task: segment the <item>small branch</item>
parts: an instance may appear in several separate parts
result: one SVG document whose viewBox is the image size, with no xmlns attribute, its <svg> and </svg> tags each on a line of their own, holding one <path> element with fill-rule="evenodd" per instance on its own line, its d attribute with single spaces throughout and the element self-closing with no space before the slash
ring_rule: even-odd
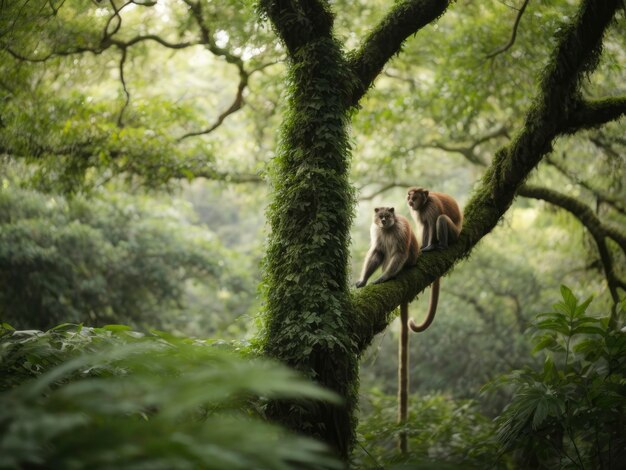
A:
<svg viewBox="0 0 626 470">
<path fill-rule="evenodd" d="M 240 80 L 235 98 L 230 107 L 220 114 L 214 123 L 206 129 L 187 133 L 177 139 L 179 142 L 190 137 L 209 134 L 221 125 L 227 117 L 242 108 L 244 104 L 243 94 L 248 82 L 248 77 L 245 71 L 240 71 Z"/>
<path fill-rule="evenodd" d="M 435 142 L 413 146 L 410 150 L 414 150 L 418 148 L 434 148 L 453 153 L 459 153 L 472 164 L 486 167 L 488 163 L 476 152 L 476 147 L 490 140 L 500 137 L 510 138 L 506 128 L 502 126 L 484 135 L 468 145 L 451 145 L 439 142 Z"/>
<path fill-rule="evenodd" d="M 201 3 L 188 0 L 182 0 L 188 5 L 197 24 L 201 32 L 202 42 L 210 52 L 217 56 L 223 57 L 227 62 L 236 66 L 239 73 L 239 82 L 234 100 L 230 106 L 225 111 L 221 113 L 213 124 L 202 130 L 190 132 L 183 135 L 177 139 L 179 142 L 191 137 L 209 134 L 222 125 L 226 118 L 242 108 L 245 103 L 243 96 L 245 90 L 248 84 L 250 74 L 261 69 L 261 68 L 249 73 L 245 69 L 243 60 L 238 56 L 233 54 L 227 49 L 218 47 L 213 38 L 210 31 L 204 23 Z"/>
<path fill-rule="evenodd" d="M 622 200 L 603 193 L 598 189 L 591 187 L 591 185 L 570 172 L 553 158 L 547 158 L 545 162 L 558 170 L 564 176 L 576 184 L 579 185 L 588 191 L 597 199 L 598 203 L 603 203 L 608 205 L 621 214 L 626 215 L 626 209 L 622 204 Z"/>
<path fill-rule="evenodd" d="M 512 32 L 511 37 L 508 43 L 500 48 L 488 54 L 487 54 L 486 58 L 489 59 L 493 58 L 498 55 L 505 52 L 513 46 L 515 42 L 518 28 L 522 17 L 527 6 L 530 0 L 524 0 L 523 4 L 519 10 L 515 20 Z"/>
<path fill-rule="evenodd" d="M 396 187 L 401 187 L 408 188 L 415 185 L 414 183 L 398 182 L 391 182 L 391 183 L 384 185 L 366 196 L 359 196 L 359 201 L 366 201 L 374 199 L 377 196 L 387 191 Z"/>
<path fill-rule="evenodd" d="M 121 48 L 121 57 L 119 65 L 119 72 L 120 78 L 125 96 L 125 101 L 119 113 L 117 123 L 118 127 L 124 127 L 123 120 L 123 115 L 130 102 L 130 95 L 126 83 L 124 73 L 124 66 L 127 56 L 127 52 L 126 48 Z"/>
<path fill-rule="evenodd" d="M 130 1 L 124 4 L 118 9 L 116 5 L 114 0 L 110 0 L 110 5 L 114 12 L 109 18 L 104 28 L 101 43 L 103 43 L 118 32 L 121 27 L 122 23 L 122 19 L 120 13 L 120 11 L 133 2 Z M 111 31 L 108 30 L 115 20 L 115 23 Z"/>
<path fill-rule="evenodd" d="M 600 137 L 590 137 L 590 141 L 607 156 L 615 160 L 620 160 L 621 156 L 618 151 L 613 148 L 610 143 L 607 142 Z"/>
</svg>

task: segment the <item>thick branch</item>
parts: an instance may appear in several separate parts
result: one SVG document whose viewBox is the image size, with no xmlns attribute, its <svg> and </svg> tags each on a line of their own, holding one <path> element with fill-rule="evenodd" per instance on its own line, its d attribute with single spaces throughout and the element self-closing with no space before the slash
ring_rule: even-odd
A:
<svg viewBox="0 0 626 470">
<path fill-rule="evenodd" d="M 354 52 L 351 61 L 351 68 L 358 82 L 352 95 L 350 105 L 356 105 L 382 70 L 384 66 L 393 56 L 399 52 L 405 40 L 425 26 L 434 21 L 444 13 L 449 4 L 448 0 L 405 0 L 396 4 L 393 8 L 379 24 L 364 40 L 360 48 Z"/>
<path fill-rule="evenodd" d="M 371 341 L 372 335 L 386 328 L 390 313 L 401 302 L 408 301 L 451 268 L 460 260 L 468 256 L 476 244 L 495 227 L 512 203 L 518 190 L 543 157 L 551 151 L 552 142 L 556 138 L 563 123 L 570 119 L 569 113 L 573 108 L 572 103 L 576 100 L 580 79 L 596 67 L 604 32 L 612 20 L 617 8 L 621 6 L 621 0 L 587 0 L 582 2 L 579 12 L 570 25 L 565 28 L 551 60 L 548 65 L 533 107 L 528 111 L 523 129 L 511 143 L 498 151 L 474 196 L 465 207 L 465 224 L 458 242 L 445 251 L 426 254 L 420 257 L 417 267 L 405 271 L 394 281 L 361 289 L 355 294 L 354 301 L 358 313 L 355 326 L 360 347 L 366 347 Z"/>
<path fill-rule="evenodd" d="M 609 98 L 597 100 L 580 101 L 570 115 L 568 120 L 563 123 L 563 127 L 560 131 L 565 134 L 572 134 L 582 129 L 587 129 L 596 127 L 621 118 L 626 115 L 626 96 Z"/>
</svg>

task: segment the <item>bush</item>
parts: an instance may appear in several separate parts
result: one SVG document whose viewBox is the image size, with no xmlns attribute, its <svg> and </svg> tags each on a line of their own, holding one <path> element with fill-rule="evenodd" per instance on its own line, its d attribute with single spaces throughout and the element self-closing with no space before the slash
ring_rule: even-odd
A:
<svg viewBox="0 0 626 470">
<path fill-rule="evenodd" d="M 63 468 L 238 469 L 341 468 L 341 464 L 331 456 L 325 446 L 313 440 L 295 436 L 261 419 L 264 400 L 276 398 L 310 398 L 337 402 L 336 396 L 306 382 L 284 367 L 259 358 L 245 357 L 203 341 L 172 337 L 163 333 L 145 334 L 135 332 L 126 327 L 113 325 L 102 328 L 62 325 L 50 331 L 15 331 L 5 323 L 0 330 L 0 446 L 0 468 Z"/>
<path fill-rule="evenodd" d="M 515 371 L 497 380 L 492 386 L 512 387 L 514 392 L 513 400 L 497 419 L 498 437 L 505 451 L 513 451 L 521 468 L 623 468 L 626 455 L 626 332 L 611 325 L 611 316 L 596 318 L 585 314 L 592 298 L 580 303 L 568 287 L 561 286 L 562 301 L 554 305 L 553 311 L 538 315 L 533 327 L 534 351 L 546 355 L 542 371 L 529 368 Z"/>
</svg>

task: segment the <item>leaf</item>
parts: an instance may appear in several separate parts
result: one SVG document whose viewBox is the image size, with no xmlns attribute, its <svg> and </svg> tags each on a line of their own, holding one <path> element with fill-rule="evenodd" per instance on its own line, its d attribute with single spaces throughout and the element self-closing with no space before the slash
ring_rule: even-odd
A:
<svg viewBox="0 0 626 470">
<path fill-rule="evenodd" d="M 577 304 L 577 300 L 571 290 L 566 285 L 561 285 L 561 294 L 563 298 L 565 306 L 570 315 L 574 315 L 576 311 Z"/>
<path fill-rule="evenodd" d="M 535 354 L 540 351 L 547 348 L 549 349 L 557 344 L 555 337 L 551 335 L 545 335 L 540 337 L 535 346 L 531 351 L 532 354 Z"/>
</svg>

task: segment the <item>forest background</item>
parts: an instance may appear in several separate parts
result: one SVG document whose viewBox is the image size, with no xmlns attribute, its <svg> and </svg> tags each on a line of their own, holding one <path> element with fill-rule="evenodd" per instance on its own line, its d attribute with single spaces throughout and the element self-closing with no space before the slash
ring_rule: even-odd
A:
<svg viewBox="0 0 626 470">
<path fill-rule="evenodd" d="M 216 456 L 228 451 L 232 468 L 264 460 L 267 468 L 304 464 L 319 467 L 338 465 L 327 449 L 311 441 L 289 441 L 269 452 L 266 445 L 279 431 L 262 420 L 243 421 L 270 414 L 266 399 L 304 397 L 337 400 L 283 369 L 260 360 L 271 332 L 271 253 L 277 248 L 268 222 L 281 216 L 273 202 L 282 185 L 277 167 L 296 83 L 288 37 L 280 42 L 271 2 L 225 1 L 38 1 L 1 2 L 0 147 L 2 170 L 0 196 L 0 317 L 3 323 L 3 398 L 15 405 L 1 414 L 3 466 L 50 463 L 105 466 L 116 458 L 132 462 L 202 463 L 206 468 L 226 468 Z M 530 176 L 497 226 L 443 280 L 438 316 L 430 330 L 410 338 L 411 415 L 407 428 L 395 424 L 398 320 L 373 339 L 359 359 L 359 427 L 346 452 L 355 467 L 378 467 L 406 461 L 442 465 L 547 466 L 616 467 L 623 444 L 625 341 L 623 334 L 626 248 L 625 125 L 626 98 L 624 10 L 606 30 L 599 60 L 586 70 L 580 84 L 581 97 L 611 100 L 611 115 L 563 133 Z M 514 142 L 536 100 L 542 77 L 563 33 L 589 1 L 458 1 L 401 45 L 349 117 L 350 178 L 356 203 L 349 218 L 349 283 L 355 284 L 368 244 L 373 207 L 392 206 L 407 217 L 406 188 L 420 186 L 453 195 L 465 208 L 500 149 Z M 363 38 L 404 2 L 339 0 L 317 3 L 334 12 L 334 36 L 348 50 L 357 51 Z M 158 349 L 158 376 L 180 374 L 180 363 L 188 364 L 187 388 L 168 389 L 151 403 L 113 388 L 106 380 L 85 381 L 81 373 L 112 381 L 133 370 L 146 391 L 165 387 L 144 365 Z M 121 433 L 114 443 L 97 440 L 128 423 L 128 414 L 145 416 L 135 435 Z M 143 432 L 155 435 L 153 448 L 140 445 L 113 458 L 105 450 L 131 442 Z M 225 426 L 244 443 L 236 446 L 211 429 L 210 419 L 227 419 Z M 410 454 L 402 455 L 394 446 L 400 431 L 409 430 Z M 428 288 L 409 306 L 417 318 L 427 310 Z M 542 391 L 531 404 L 519 401 L 525 386 Z M 120 408 L 100 410 L 95 403 L 108 394 Z M 590 402 L 584 409 L 571 409 L 575 394 L 582 393 Z M 121 353 L 111 360 L 99 350 L 111 342 Z M 181 431 L 180 416 L 197 415 L 196 405 L 205 410 Z M 290 277 L 296 295 L 308 289 L 305 281 Z M 176 432 L 195 437 L 182 451 Z M 177 353 L 168 356 L 159 341 L 168 343 Z M 169 409 L 177 400 L 188 403 L 185 409 Z M 77 442 L 87 450 L 69 455 Z M 592 399 L 603 394 L 611 399 L 600 404 Z M 223 451 L 211 453 L 207 441 Z M 206 362 L 216 375 L 206 377 Z"/>
</svg>

